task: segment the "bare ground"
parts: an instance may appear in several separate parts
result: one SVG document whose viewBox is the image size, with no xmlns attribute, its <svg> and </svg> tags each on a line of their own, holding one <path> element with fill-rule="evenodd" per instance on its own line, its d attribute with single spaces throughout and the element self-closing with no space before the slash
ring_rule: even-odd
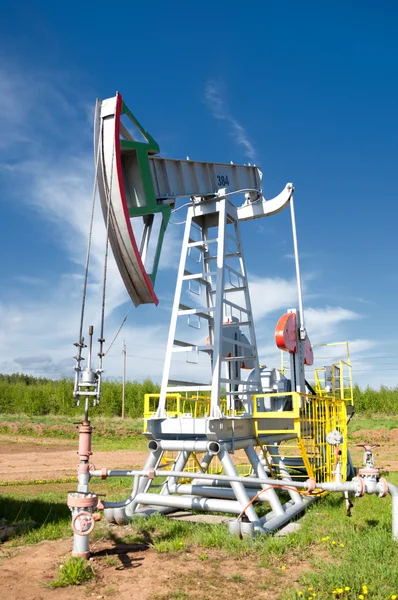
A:
<svg viewBox="0 0 398 600">
<path fill-rule="evenodd" d="M 355 466 L 362 466 L 362 462 L 363 448 L 357 446 L 357 444 L 369 443 L 372 444 L 379 444 L 379 447 L 373 450 L 375 458 L 375 465 L 380 468 L 386 471 L 398 471 L 398 429 L 386 430 L 388 429 L 379 429 L 373 431 L 361 430 L 351 434 L 351 440 L 349 447 L 353 460 Z"/>
<path fill-rule="evenodd" d="M 90 598 L 104 599 L 113 597 L 123 600 L 163 600 L 174 599 L 204 600 L 217 597 L 221 600 L 239 599 L 278 600 L 283 588 L 298 581 L 298 577 L 307 565 L 303 562 L 286 564 L 286 571 L 275 568 L 257 568 L 255 559 L 240 560 L 221 557 L 214 551 L 208 551 L 206 560 L 201 560 L 196 553 L 185 553 L 163 555 L 142 545 L 132 544 L 116 544 L 111 541 L 96 542 L 93 546 L 93 556 L 90 563 L 98 574 L 94 582 L 78 587 L 52 589 L 48 587 L 60 565 L 70 552 L 70 540 L 43 542 L 33 547 L 20 547 L 1 562 L 3 597 L 9 600 L 48 600 L 55 598 L 59 600 L 80 600 Z"/>
<path fill-rule="evenodd" d="M 33 438 L 18 439 L 8 436 L 0 435 L 0 482 L 7 481 L 46 480 L 70 477 L 76 475 L 78 462 L 76 442 L 57 441 L 51 438 L 34 440 Z M 93 457 L 93 463 L 100 468 L 104 467 L 125 469 L 143 465 L 149 452 L 143 451 L 115 450 L 117 451 L 97 451 Z"/>
</svg>

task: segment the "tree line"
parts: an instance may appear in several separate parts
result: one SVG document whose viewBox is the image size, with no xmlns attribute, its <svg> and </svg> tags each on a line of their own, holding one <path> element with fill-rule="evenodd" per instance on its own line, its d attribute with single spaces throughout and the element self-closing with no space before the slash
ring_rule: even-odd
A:
<svg viewBox="0 0 398 600">
<path fill-rule="evenodd" d="M 0 374 L 0 413 L 13 414 L 24 414 L 33 416 L 48 415 L 77 415 L 81 413 L 82 407 L 76 407 L 76 401 L 73 395 L 73 379 L 54 380 L 34 377 L 29 375 L 15 373 L 10 375 Z M 398 403 L 398 387 L 390 388 L 383 386 L 378 390 L 367 387 L 363 389 L 356 385 L 354 389 L 354 397 L 356 412 L 366 415 L 378 413 L 392 415 L 397 413 Z M 149 393 L 159 393 L 159 386 L 148 379 L 141 383 L 136 381 L 126 382 L 125 391 L 125 413 L 126 417 L 138 418 L 143 416 L 144 406 L 144 394 Z M 95 410 L 97 414 L 105 416 L 120 416 L 122 407 L 122 383 L 115 381 L 103 381 L 101 402 Z"/>
</svg>

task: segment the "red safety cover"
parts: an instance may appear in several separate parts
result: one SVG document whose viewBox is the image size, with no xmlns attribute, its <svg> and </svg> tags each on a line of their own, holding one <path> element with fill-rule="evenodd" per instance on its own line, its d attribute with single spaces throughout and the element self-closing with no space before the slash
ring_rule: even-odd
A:
<svg viewBox="0 0 398 600">
<path fill-rule="evenodd" d="M 282 350 L 294 353 L 297 352 L 297 338 L 296 321 L 296 317 L 295 313 L 287 313 L 282 316 L 279 320 L 276 327 L 275 332 L 275 339 L 277 347 Z"/>
</svg>

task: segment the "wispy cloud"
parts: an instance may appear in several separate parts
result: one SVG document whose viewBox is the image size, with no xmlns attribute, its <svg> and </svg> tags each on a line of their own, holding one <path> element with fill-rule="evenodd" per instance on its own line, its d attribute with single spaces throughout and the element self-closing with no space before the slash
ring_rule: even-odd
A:
<svg viewBox="0 0 398 600">
<path fill-rule="evenodd" d="M 306 327 L 309 334 L 310 338 L 313 343 L 321 343 L 325 341 L 334 341 L 336 333 L 340 333 L 338 326 L 343 323 L 360 319 L 361 315 L 349 309 L 341 307 L 332 307 L 328 306 L 317 308 L 309 307 L 305 312 Z"/>
<path fill-rule="evenodd" d="M 221 90 L 220 85 L 211 80 L 207 82 L 205 89 L 205 102 L 215 119 L 226 121 L 231 127 L 230 133 L 235 142 L 240 146 L 241 146 L 246 157 L 254 161 L 256 153 L 255 148 L 246 131 L 242 125 L 233 117 L 223 96 Z"/>
<path fill-rule="evenodd" d="M 46 275 L 52 268 L 52 281 L 45 294 L 37 293 L 43 279 L 42 264 L 27 272 L 15 261 L 16 274 L 14 280 L 19 290 L 25 285 L 27 293 L 22 296 L 10 288 L 7 301 L 0 302 L 0 372 L 23 370 L 33 374 L 53 376 L 72 375 L 74 349 L 72 343 L 77 339 L 81 302 L 82 282 L 86 252 L 94 170 L 91 135 L 87 126 L 86 98 L 75 98 L 73 90 L 66 91 L 51 74 L 41 74 L 37 81 L 15 68 L 11 71 L 0 70 L 0 106 L 9 113 L 10 123 L 6 123 L 8 115 L 0 114 L 0 126 L 7 137 L 7 147 L 0 146 L 0 175 L 7 191 L 2 194 L 4 203 L 14 205 L 17 201 L 31 216 L 32 228 L 36 230 L 38 238 L 43 234 L 51 236 L 53 245 L 62 251 L 64 256 L 62 272 L 50 259 L 46 267 Z M 131 313 L 122 335 L 136 351 L 129 377 L 160 376 L 168 327 L 165 311 L 159 312 L 152 306 L 139 308 Z M 90 275 L 88 283 L 86 310 L 86 327 L 93 323 L 97 335 L 100 319 L 103 261 L 106 237 L 102 214 L 97 201 L 93 232 Z M 108 265 L 108 276 L 105 338 L 108 345 L 117 330 L 130 302 L 114 260 L 110 255 Z M 162 269 L 175 268 L 178 244 L 174 238 L 181 233 L 175 228 L 170 228 L 165 238 Z M 121 345 L 118 340 L 105 363 L 106 375 L 115 376 L 120 372 L 118 349 Z M 19 150 L 10 164 L 8 149 L 19 145 Z M 140 342 L 152 347 L 146 353 Z M 158 368 L 152 371 L 152 357 Z"/>
</svg>

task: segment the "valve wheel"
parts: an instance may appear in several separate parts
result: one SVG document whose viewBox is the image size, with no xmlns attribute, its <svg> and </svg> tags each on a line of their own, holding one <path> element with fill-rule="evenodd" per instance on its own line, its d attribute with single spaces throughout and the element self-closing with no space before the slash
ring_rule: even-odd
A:
<svg viewBox="0 0 398 600">
<path fill-rule="evenodd" d="M 86 536 L 90 534 L 94 528 L 95 522 L 93 514 L 87 511 L 80 511 L 73 517 L 72 522 L 72 529 L 75 534 L 83 536 Z"/>
<path fill-rule="evenodd" d="M 364 448 L 366 450 L 371 450 L 371 449 L 380 447 L 380 444 L 358 444 L 355 446 Z"/>
</svg>

